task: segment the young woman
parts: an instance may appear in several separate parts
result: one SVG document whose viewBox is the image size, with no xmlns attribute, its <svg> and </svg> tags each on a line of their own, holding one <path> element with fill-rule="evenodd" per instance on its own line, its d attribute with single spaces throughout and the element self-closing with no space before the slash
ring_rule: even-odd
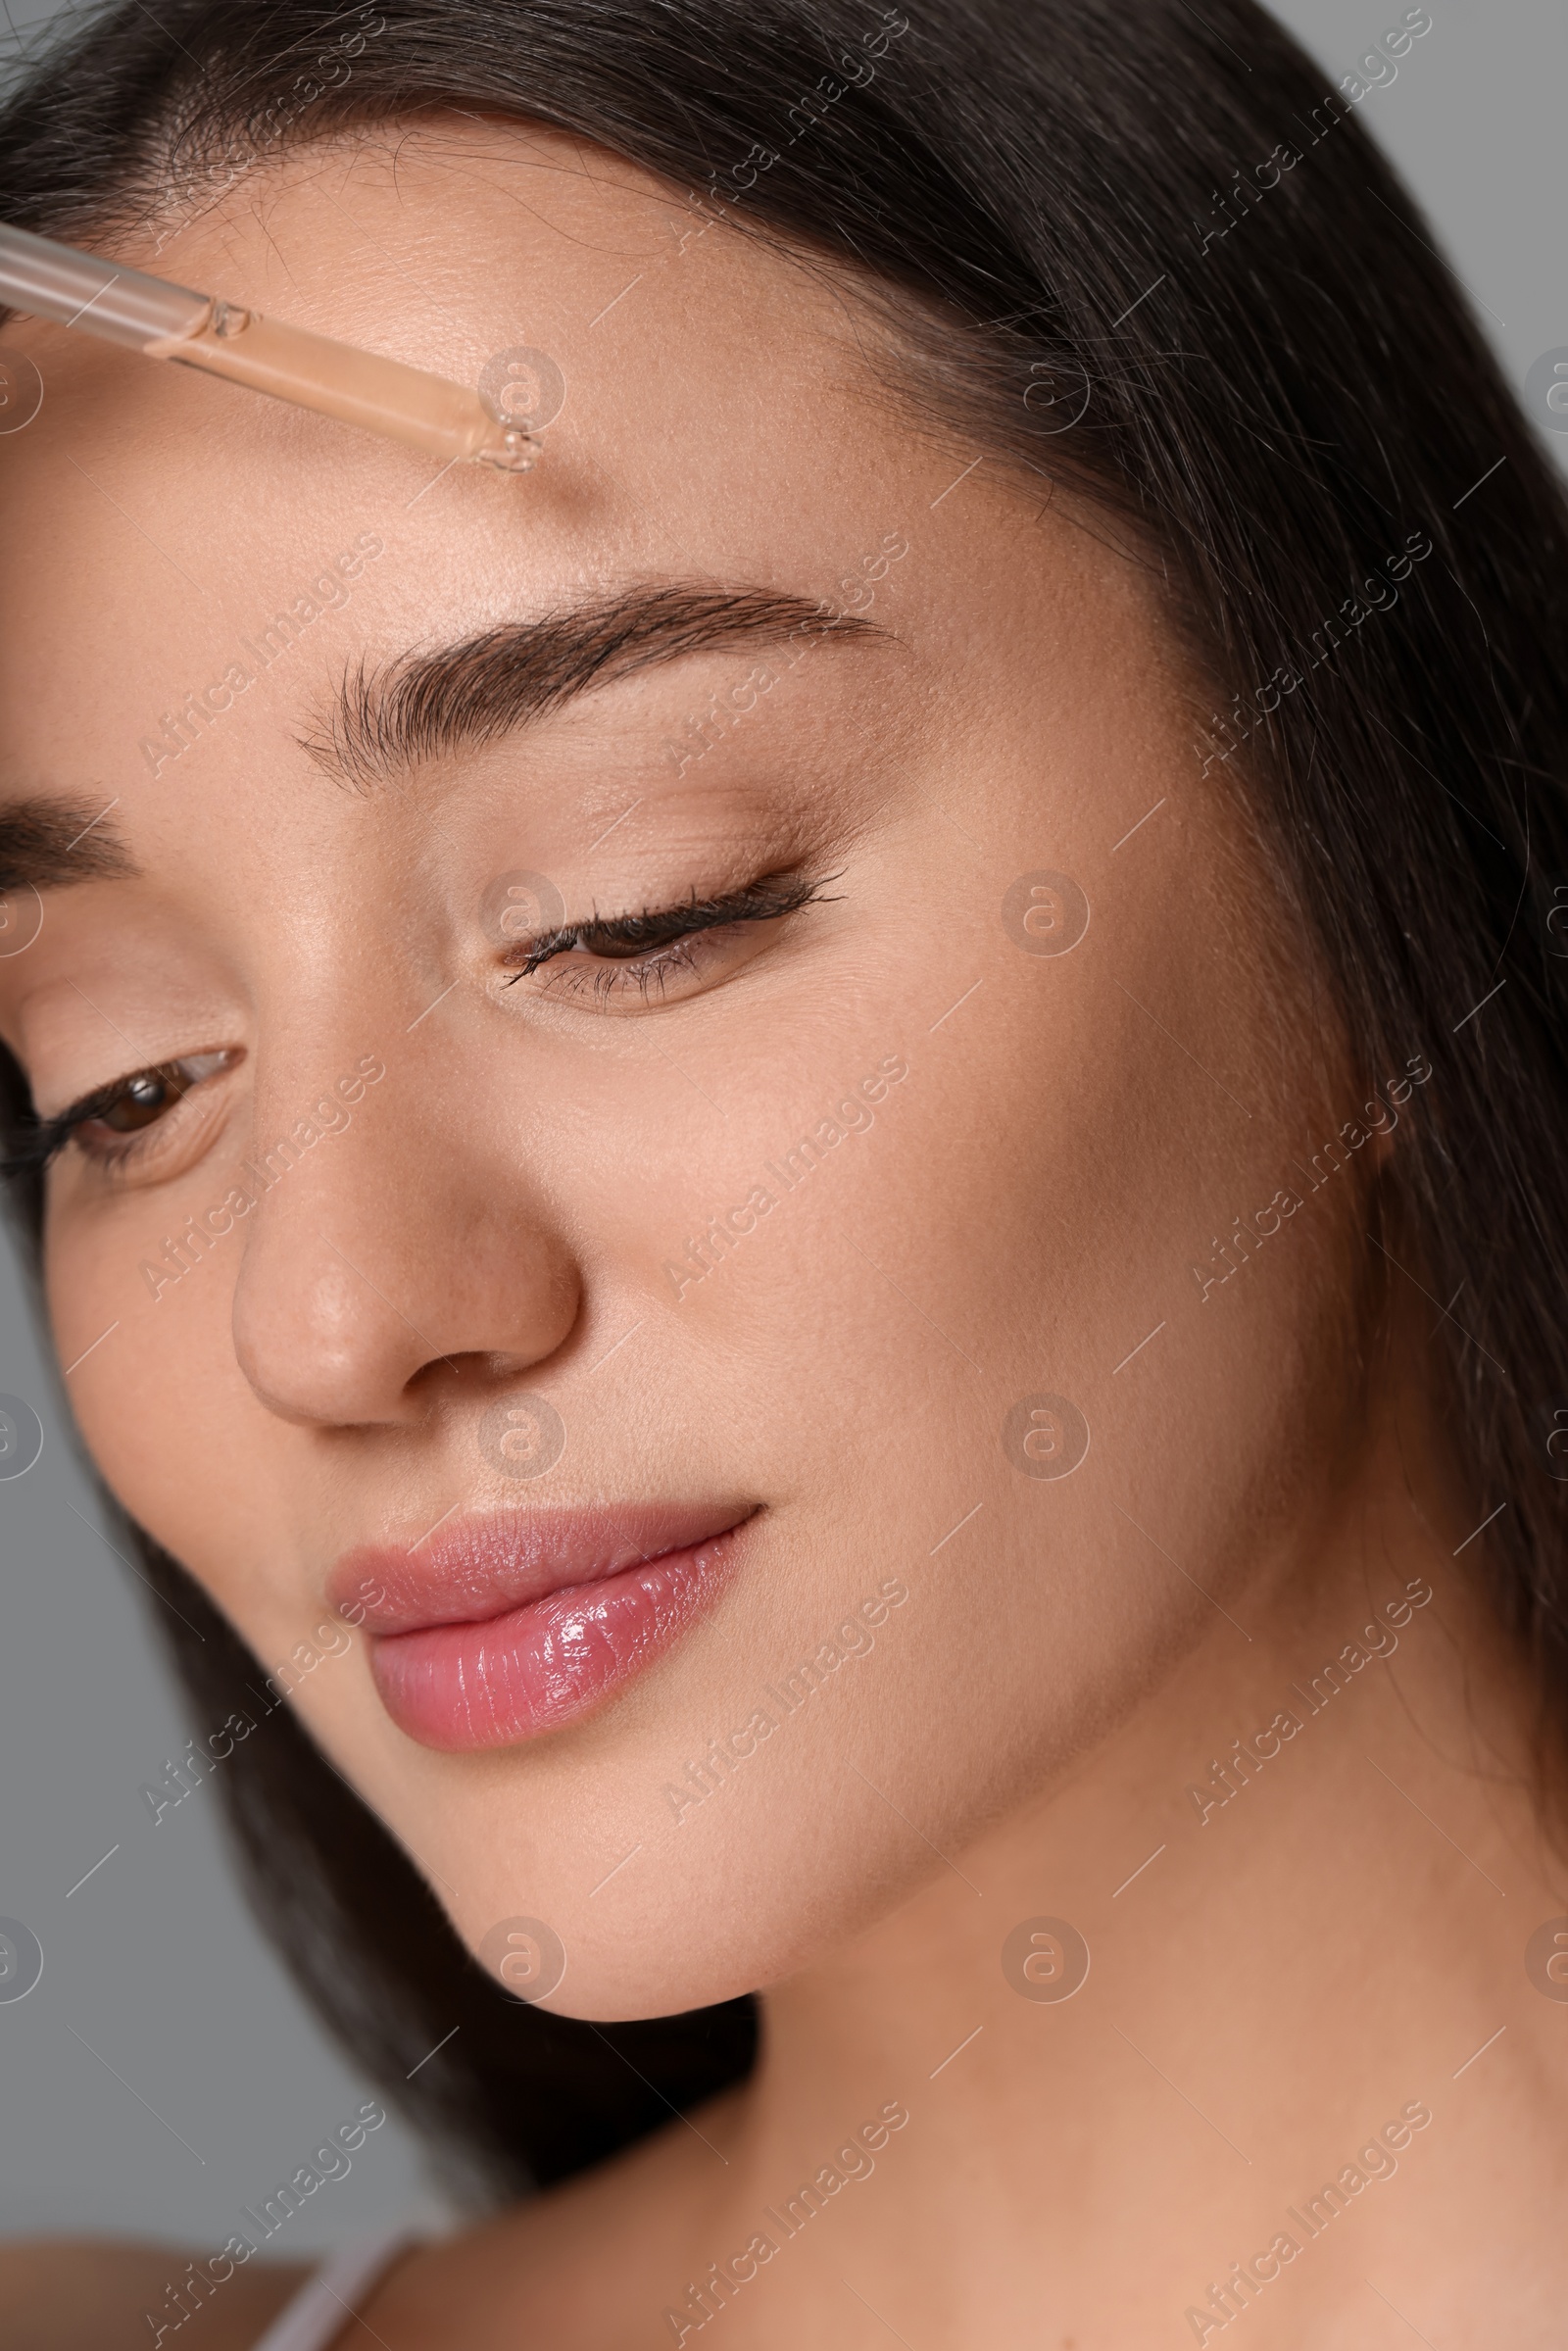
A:
<svg viewBox="0 0 1568 2351">
<path fill-rule="evenodd" d="M 525 476 L 458 466 L 32 320 L 8 322 L 46 396 L 0 447 L 0 760 L 12 915 L 37 925 L 0 966 L 15 1185 L 77 1426 L 149 1580 L 262 1915 L 360 2064 L 494 2192 L 472 2229 L 414 2247 L 271 2340 L 426 2347 L 1145 2345 L 1546 2345 L 1564 2308 L 1564 1310 L 1562 989 L 1550 893 L 1568 864 L 1563 514 L 1556 487 L 1354 111 L 1248 0 L 887 9 L 854 0 L 379 0 L 374 12 L 174 0 L 114 11 L 18 98 L 0 133 L 0 218 L 463 381 L 510 381 L 544 449 Z M 256 2235 L 217 2249 L 30 2246 L 8 2256 L 27 2345 L 255 2341 L 299 2285 Z M 1413 9 L 1384 38 L 1397 59 L 1432 23 Z"/>
</svg>

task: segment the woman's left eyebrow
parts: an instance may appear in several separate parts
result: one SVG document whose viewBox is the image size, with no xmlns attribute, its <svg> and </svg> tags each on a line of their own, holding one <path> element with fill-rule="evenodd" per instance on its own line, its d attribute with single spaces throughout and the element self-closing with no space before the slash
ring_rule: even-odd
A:
<svg viewBox="0 0 1568 2351">
<path fill-rule="evenodd" d="M 93 880 L 138 877 L 140 870 L 103 805 L 87 801 L 35 797 L 12 802 L 0 808 L 0 894 L 30 888 L 39 890 L 68 887 Z"/>
<path fill-rule="evenodd" d="M 802 653 L 821 642 L 896 641 L 878 624 L 791 594 L 699 582 L 654 582 L 601 595 L 526 621 L 508 622 L 432 651 L 416 651 L 374 668 L 364 663 L 349 674 L 302 746 L 323 770 L 363 788 L 428 759 L 494 741 L 588 692 L 641 670 L 728 644 L 797 642 Z"/>
</svg>

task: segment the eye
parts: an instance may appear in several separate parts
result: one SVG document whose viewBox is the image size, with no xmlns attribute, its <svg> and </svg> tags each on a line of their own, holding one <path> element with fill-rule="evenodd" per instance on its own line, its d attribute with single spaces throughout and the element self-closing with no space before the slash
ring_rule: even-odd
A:
<svg viewBox="0 0 1568 2351">
<path fill-rule="evenodd" d="M 130 1132 L 153 1123 L 176 1100 L 182 1096 L 191 1082 L 175 1064 L 138 1074 L 125 1082 L 121 1092 L 89 1122 L 117 1133 Z"/>
<path fill-rule="evenodd" d="M 542 992 L 589 995 L 601 1006 L 634 996 L 645 1004 L 692 993 L 765 943 L 760 926 L 781 920 L 812 903 L 827 903 L 826 890 L 837 874 L 818 881 L 797 874 L 770 874 L 728 894 L 691 898 L 679 906 L 615 916 L 598 916 L 514 943 L 504 960 L 514 967 L 507 986 L 545 971 Z"/>
<path fill-rule="evenodd" d="M 74 1144 L 86 1158 L 105 1166 L 120 1165 L 154 1143 L 150 1130 L 161 1128 L 188 1093 L 238 1060 L 237 1052 L 225 1049 L 179 1057 L 116 1079 L 50 1118 L 38 1121 L 4 1164 L 4 1173 L 14 1176 L 41 1171 L 68 1146 Z"/>
</svg>

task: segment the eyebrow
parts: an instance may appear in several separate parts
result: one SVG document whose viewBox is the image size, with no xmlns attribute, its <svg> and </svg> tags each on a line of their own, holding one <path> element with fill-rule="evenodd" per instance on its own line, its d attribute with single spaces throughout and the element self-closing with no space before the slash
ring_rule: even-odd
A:
<svg viewBox="0 0 1568 2351">
<path fill-rule="evenodd" d="M 134 878 L 140 870 L 101 803 L 39 797 L 15 801 L 0 808 L 0 894 L 68 887 L 99 879 Z"/>
<path fill-rule="evenodd" d="M 802 653 L 826 640 L 894 642 L 891 632 L 863 618 L 789 594 L 694 582 L 642 585 L 573 605 L 532 620 L 505 623 L 441 648 L 408 654 L 373 668 L 364 661 L 344 677 L 333 702 L 300 745 L 323 770 L 365 788 L 432 759 L 491 743 L 598 688 L 699 652 L 730 645 L 797 642 Z"/>
</svg>

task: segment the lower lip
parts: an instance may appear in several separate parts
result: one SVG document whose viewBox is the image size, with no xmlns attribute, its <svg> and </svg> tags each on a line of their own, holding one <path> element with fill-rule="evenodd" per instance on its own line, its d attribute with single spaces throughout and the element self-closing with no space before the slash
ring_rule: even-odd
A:
<svg viewBox="0 0 1568 2351">
<path fill-rule="evenodd" d="M 370 1667 L 382 1703 L 403 1732 L 427 1746 L 453 1752 L 514 1744 L 570 1723 L 596 1707 L 660 1656 L 710 1606 L 732 1571 L 735 1530 L 583 1586 L 571 1587 L 488 1619 L 450 1623 L 371 1640 Z"/>
</svg>

